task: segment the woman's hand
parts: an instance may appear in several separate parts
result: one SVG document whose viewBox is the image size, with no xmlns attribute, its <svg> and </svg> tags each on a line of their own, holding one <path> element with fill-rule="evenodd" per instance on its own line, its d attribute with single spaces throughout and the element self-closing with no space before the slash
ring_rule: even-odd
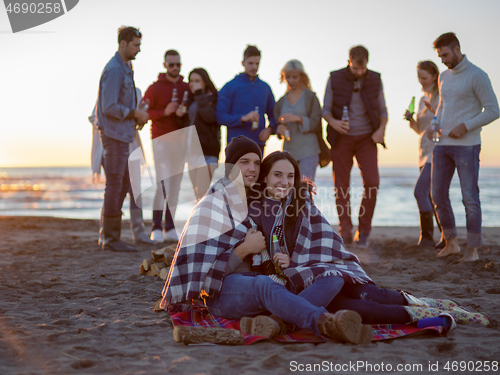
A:
<svg viewBox="0 0 500 375">
<path fill-rule="evenodd" d="M 287 128 L 285 125 L 281 124 L 279 124 L 277 128 L 277 134 L 283 136 L 285 135 L 285 132 Z"/>
<path fill-rule="evenodd" d="M 404 116 L 404 118 L 408 121 L 414 120 L 413 119 L 413 113 L 412 113 L 407 110 L 406 109 Z"/>
<path fill-rule="evenodd" d="M 279 122 L 282 123 L 293 122 L 297 122 L 302 123 L 302 117 L 291 113 L 285 113 L 287 114 L 282 114 L 279 118 Z"/>
<path fill-rule="evenodd" d="M 436 114 L 435 110 L 431 105 L 429 101 L 425 101 L 424 99 L 424 103 L 428 110 L 434 114 L 434 115 Z"/>
<path fill-rule="evenodd" d="M 288 268 L 290 264 L 290 257 L 286 254 L 282 253 L 278 253 L 274 255 L 273 260 L 274 264 L 280 267 L 282 270 Z"/>
</svg>

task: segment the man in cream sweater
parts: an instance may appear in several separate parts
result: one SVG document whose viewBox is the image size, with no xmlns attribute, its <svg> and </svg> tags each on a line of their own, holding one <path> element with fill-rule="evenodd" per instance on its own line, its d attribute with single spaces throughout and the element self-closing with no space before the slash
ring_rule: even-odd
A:
<svg viewBox="0 0 500 375">
<path fill-rule="evenodd" d="M 440 98 L 437 114 L 441 129 L 441 137 L 433 151 L 432 184 L 432 194 L 439 220 L 443 228 L 446 241 L 446 245 L 437 256 L 441 257 L 460 253 L 454 216 L 449 197 L 449 187 L 456 168 L 458 172 L 466 214 L 467 238 L 467 250 L 461 261 L 473 261 L 478 259 L 477 249 L 481 244 L 481 210 L 478 185 L 479 165 L 479 157 L 481 146 L 480 134 L 482 127 L 499 118 L 499 109 L 498 102 L 487 74 L 469 61 L 461 51 L 459 41 L 454 33 L 446 33 L 434 40 L 434 47 L 442 61 L 449 69 L 441 73 L 439 78 Z M 427 136 L 432 139 L 432 131 L 428 129 Z"/>
</svg>

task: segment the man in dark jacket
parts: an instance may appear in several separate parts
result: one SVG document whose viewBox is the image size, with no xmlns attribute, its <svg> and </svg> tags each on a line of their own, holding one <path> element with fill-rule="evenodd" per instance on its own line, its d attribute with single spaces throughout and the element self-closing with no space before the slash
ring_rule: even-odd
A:
<svg viewBox="0 0 500 375">
<path fill-rule="evenodd" d="M 323 111 L 323 116 L 328 123 L 328 140 L 332 146 L 331 153 L 333 164 L 333 172 L 340 233 L 345 243 L 349 244 L 353 242 L 350 200 L 350 176 L 354 156 L 361 171 L 364 189 L 359 211 L 359 225 L 354 240 L 359 247 L 367 247 L 376 200 L 379 183 L 379 179 L 376 143 L 384 144 L 384 138 L 387 119 L 387 113 L 380 74 L 367 69 L 368 55 L 367 49 L 362 46 L 357 46 L 350 49 L 348 67 L 331 72 L 326 89 Z M 347 119 L 342 119 L 346 110 L 348 115 Z"/>
</svg>

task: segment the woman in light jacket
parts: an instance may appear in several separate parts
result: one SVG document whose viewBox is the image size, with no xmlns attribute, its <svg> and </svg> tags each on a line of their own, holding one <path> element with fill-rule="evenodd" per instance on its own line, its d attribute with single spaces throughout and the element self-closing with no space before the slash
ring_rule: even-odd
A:
<svg viewBox="0 0 500 375">
<path fill-rule="evenodd" d="M 278 100 L 274 108 L 274 116 L 278 121 L 277 133 L 279 137 L 284 137 L 283 150 L 290 152 L 298 162 L 303 175 L 314 182 L 316 169 L 319 162 L 320 147 L 318 141 L 318 134 L 321 135 L 321 123 L 322 113 L 320 104 L 316 94 L 312 91 L 308 75 L 305 72 L 302 63 L 297 60 L 291 60 L 286 63 L 281 72 L 281 82 L 286 81 L 287 89 L 285 95 Z M 287 136 L 287 130 L 289 133 L 289 139 Z"/>
</svg>

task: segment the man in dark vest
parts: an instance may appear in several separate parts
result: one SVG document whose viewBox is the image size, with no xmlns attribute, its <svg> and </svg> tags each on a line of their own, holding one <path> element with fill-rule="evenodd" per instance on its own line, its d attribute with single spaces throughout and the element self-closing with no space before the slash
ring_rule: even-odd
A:
<svg viewBox="0 0 500 375">
<path fill-rule="evenodd" d="M 337 210 L 339 218 L 339 230 L 345 244 L 349 244 L 353 242 L 350 200 L 350 176 L 354 156 L 360 169 L 364 187 L 359 212 L 359 226 L 354 238 L 356 245 L 360 247 L 367 247 L 379 184 L 379 178 L 377 156 L 377 142 L 385 147 L 384 138 L 387 119 L 387 113 L 380 74 L 367 69 L 368 55 L 367 49 L 362 46 L 356 46 L 350 49 L 348 67 L 331 72 L 327 85 L 324 101 L 323 116 L 328 123 L 327 138 L 332 147 L 331 151 Z M 349 118 L 343 120 L 345 111 Z"/>
</svg>

